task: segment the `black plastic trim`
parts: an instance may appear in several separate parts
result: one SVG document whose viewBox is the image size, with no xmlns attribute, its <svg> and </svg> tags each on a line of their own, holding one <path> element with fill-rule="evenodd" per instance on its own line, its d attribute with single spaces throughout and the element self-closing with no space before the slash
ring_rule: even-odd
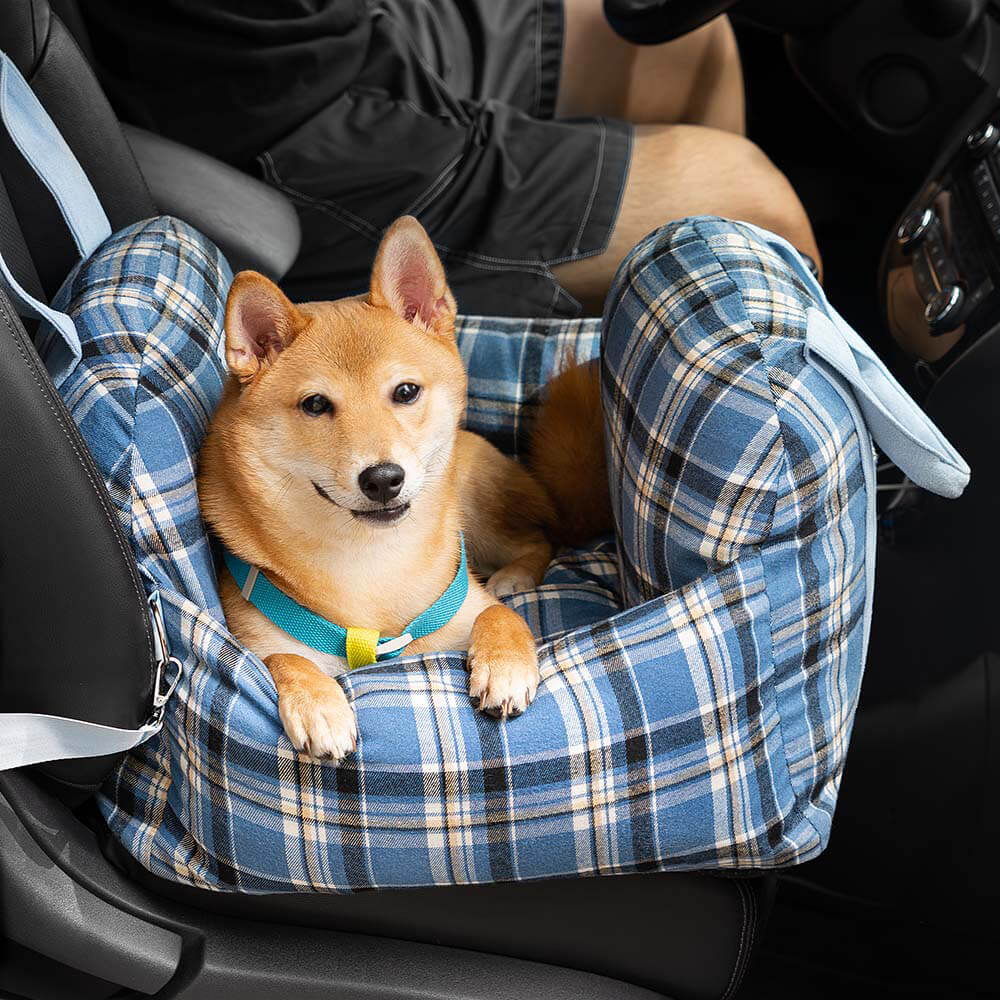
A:
<svg viewBox="0 0 1000 1000">
<path fill-rule="evenodd" d="M 45 856 L 4 798 L 0 796 L 0 885 L 4 902 L 0 910 L 0 933 L 17 943 L 72 968 L 150 994 L 166 985 L 175 973 L 181 956 L 181 936 L 124 912 L 82 888 Z"/>
<path fill-rule="evenodd" d="M 368 999 L 373 1000 L 517 1000 L 537 996 L 553 1000 L 654 1000 L 663 994 L 593 973 L 471 950 L 332 930 L 217 917 L 150 896 L 104 863 L 100 885 L 76 872 L 66 875 L 67 859 L 92 850 L 84 835 L 89 832 L 78 821 L 62 822 L 54 854 L 50 835 L 38 840 L 31 831 L 45 814 L 66 813 L 22 772 L 0 773 L 0 885 L 5 899 L 19 903 L 25 893 L 35 892 L 38 917 L 11 932 L 8 920 L 0 920 L 2 932 L 37 951 L 40 943 L 54 959 L 109 981 L 153 985 L 160 1000 L 246 1000 L 287 1000 L 291 990 L 298 1000 Z M 67 912 L 69 901 L 83 901 L 79 909 L 86 926 L 78 926 Z M 88 954 L 83 946 L 88 934 L 99 944 Z M 139 954 L 123 955 L 122 945 Z"/>
</svg>

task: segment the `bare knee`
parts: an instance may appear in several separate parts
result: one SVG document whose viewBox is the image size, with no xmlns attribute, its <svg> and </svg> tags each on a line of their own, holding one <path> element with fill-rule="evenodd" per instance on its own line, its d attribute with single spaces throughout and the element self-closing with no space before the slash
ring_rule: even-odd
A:
<svg viewBox="0 0 1000 1000">
<path fill-rule="evenodd" d="M 819 253 L 806 211 L 789 181 L 757 145 L 745 137 L 707 128 L 675 127 L 667 130 L 637 129 L 634 159 L 616 231 L 621 226 L 621 235 L 635 243 L 656 223 L 660 225 L 689 215 L 714 215 L 755 224 L 783 237 L 820 264 Z"/>
<path fill-rule="evenodd" d="M 795 248 L 811 257 L 822 276 L 822 263 L 810 221 L 803 205 L 788 179 L 757 146 L 748 140 L 744 140 L 744 164 L 747 187 L 738 197 L 737 205 L 741 210 L 731 217 L 754 223 L 788 240 Z"/>
<path fill-rule="evenodd" d="M 690 216 L 709 215 L 749 222 L 780 235 L 821 266 L 820 256 L 808 217 L 791 184 L 756 145 L 742 136 L 694 126 L 637 126 L 632 161 L 617 221 L 604 254 L 589 259 L 572 261 L 559 266 L 556 272 L 563 286 L 582 301 L 589 312 L 600 312 L 604 297 L 621 260 L 648 233 L 672 221 Z"/>
</svg>

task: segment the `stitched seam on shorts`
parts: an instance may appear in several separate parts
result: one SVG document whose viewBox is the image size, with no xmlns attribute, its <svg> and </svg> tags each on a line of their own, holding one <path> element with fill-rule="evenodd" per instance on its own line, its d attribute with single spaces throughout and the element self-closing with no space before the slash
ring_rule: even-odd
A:
<svg viewBox="0 0 1000 1000">
<path fill-rule="evenodd" d="M 549 308 L 549 313 L 553 315 L 559 298 L 559 294 L 562 288 L 556 280 L 553 296 Z"/>
<path fill-rule="evenodd" d="M 592 187 L 586 210 L 577 234 L 577 238 L 573 250 L 574 255 L 579 254 L 581 241 L 592 211 L 603 168 L 605 154 L 607 129 L 603 119 L 597 119 L 601 130 L 599 152 L 597 159 Z"/>
<path fill-rule="evenodd" d="M 507 263 L 502 261 L 498 264 L 488 263 L 486 261 L 473 259 L 476 255 L 461 251 L 454 250 L 442 244 L 434 242 L 433 245 L 439 250 L 451 256 L 462 260 L 469 265 L 481 269 L 501 272 L 508 271 L 520 271 L 535 274 L 552 282 L 555 290 L 550 311 L 554 308 L 554 304 L 562 295 L 578 313 L 582 311 L 582 304 L 560 284 L 558 279 L 546 262 L 525 262 L 525 266 L 517 266 L 517 262 Z"/>
<path fill-rule="evenodd" d="M 412 101 L 384 89 L 378 87 L 355 83 L 348 87 L 341 96 L 354 101 L 358 95 L 377 98 L 387 103 L 405 107 L 421 118 L 439 123 L 443 121 L 458 128 L 467 128 L 471 123 L 471 119 L 465 121 L 452 115 L 432 114 Z"/>
<path fill-rule="evenodd" d="M 360 234 L 364 235 L 377 242 L 383 234 L 382 230 L 330 199 L 322 199 L 304 193 L 282 181 L 277 171 L 270 153 L 265 151 L 258 159 L 271 183 L 293 199 L 326 211 Z M 475 265 L 496 270 L 511 268 L 545 274 L 549 273 L 545 260 L 499 258 L 472 251 L 461 251 L 432 240 L 433 244 L 437 249 Z"/>
<path fill-rule="evenodd" d="M 520 269 L 527 268 L 544 271 L 555 280 L 550 270 L 551 266 L 600 254 L 607 249 L 613 227 L 609 228 L 606 240 L 601 247 L 583 253 L 579 252 L 579 244 L 591 214 L 599 184 L 606 148 L 606 126 L 601 118 L 593 118 L 601 127 L 601 140 L 597 169 L 587 209 L 578 231 L 576 245 L 570 253 L 554 258 L 541 257 L 536 259 L 503 258 L 474 251 L 458 251 L 433 241 L 437 248 L 472 263 L 489 262 Z M 293 199 L 325 210 L 356 231 L 377 241 L 381 236 L 382 230 L 330 199 L 309 195 L 289 185 L 280 178 L 270 151 L 265 151 L 257 157 L 267 180 Z M 395 98 L 385 92 L 355 87 L 344 93 L 352 97 L 351 91 L 371 94 L 408 107 L 423 117 L 431 117 L 411 102 Z M 419 205 L 415 202 L 403 214 L 414 214 L 427 208 L 430 202 Z M 620 207 L 625 185 L 622 184 L 615 213 Z M 460 153 L 453 163 L 456 167 L 464 155 Z M 570 300 L 579 304 L 575 298 L 568 296 Z M 429 193 L 428 188 L 421 197 Z M 455 127 L 463 127 L 459 122 Z"/>
<path fill-rule="evenodd" d="M 501 270 L 507 269 L 528 270 L 542 274 L 548 271 L 544 261 L 540 260 L 522 260 L 498 258 L 472 251 L 458 250 L 433 240 L 435 247 L 451 255 L 486 269 Z"/>
<path fill-rule="evenodd" d="M 447 187 L 457 174 L 458 165 L 464 157 L 461 152 L 446 165 L 432 182 L 401 214 L 417 215 L 428 207 Z"/>
<path fill-rule="evenodd" d="M 574 260 L 590 258 L 602 254 L 608 249 L 621 208 L 628 179 L 628 172 L 620 187 L 615 206 L 614 217 L 615 221 L 608 229 L 603 243 L 594 249 L 553 259 L 546 261 L 551 267 Z M 633 131 L 628 131 L 627 160 L 630 164 L 633 144 Z"/>
<path fill-rule="evenodd" d="M 381 238 L 381 231 L 367 222 L 336 203 L 326 199 L 318 199 L 299 191 L 283 182 L 278 174 L 270 152 L 264 152 L 258 159 L 264 170 L 266 178 L 280 190 L 302 204 L 313 205 L 329 213 L 353 230 L 375 242 Z"/>
<path fill-rule="evenodd" d="M 293 199 L 326 212 L 361 235 L 377 243 L 383 234 L 377 227 L 333 202 L 307 195 L 283 183 L 278 175 L 270 153 L 264 152 L 258 159 L 271 183 Z M 536 261 L 511 261 L 489 258 L 469 252 L 455 250 L 443 244 L 432 241 L 433 245 L 440 251 L 477 268 L 501 272 L 509 270 L 522 271 L 539 275 L 553 281 L 560 292 L 567 295 L 544 262 Z M 570 295 L 569 300 L 580 306 Z"/>
<path fill-rule="evenodd" d="M 439 251 L 479 269 L 495 271 L 518 271 L 535 274 L 551 281 L 555 288 L 549 312 L 554 312 L 556 302 L 563 297 L 577 313 L 582 311 L 582 304 L 563 287 L 549 266 L 547 261 L 513 260 L 495 258 L 469 251 L 459 251 L 432 240 L 432 244 Z M 332 201 L 309 196 L 286 184 L 281 180 L 270 152 L 265 152 L 258 157 L 266 180 L 272 184 L 295 201 L 312 206 L 329 214 L 359 234 L 377 243 L 383 234 L 379 228 Z"/>
</svg>

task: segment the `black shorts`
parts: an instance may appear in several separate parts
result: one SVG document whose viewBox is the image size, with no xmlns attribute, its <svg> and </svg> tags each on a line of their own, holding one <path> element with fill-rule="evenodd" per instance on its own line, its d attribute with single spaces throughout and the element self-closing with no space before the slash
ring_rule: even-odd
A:
<svg viewBox="0 0 1000 1000">
<path fill-rule="evenodd" d="M 554 279 L 551 265 L 600 253 L 606 246 L 617 215 L 629 165 L 632 130 L 627 122 L 603 118 L 553 119 L 562 58 L 563 0 L 374 0 L 372 40 L 362 73 L 343 94 L 259 157 L 265 178 L 289 195 L 298 207 L 303 225 L 303 253 L 283 284 L 290 295 L 301 300 L 333 297 L 364 291 L 378 239 L 394 218 L 407 213 L 419 217 L 439 249 L 461 312 L 529 316 L 576 316 L 581 307 Z"/>
</svg>

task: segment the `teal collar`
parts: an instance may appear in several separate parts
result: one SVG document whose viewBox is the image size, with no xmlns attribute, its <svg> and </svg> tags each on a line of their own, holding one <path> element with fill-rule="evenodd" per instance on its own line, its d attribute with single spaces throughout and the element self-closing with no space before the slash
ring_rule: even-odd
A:
<svg viewBox="0 0 1000 1000">
<path fill-rule="evenodd" d="M 224 559 L 244 598 L 282 630 L 315 650 L 346 658 L 351 669 L 398 656 L 411 642 L 437 631 L 452 619 L 464 602 L 468 591 L 468 577 L 464 535 L 459 531 L 460 561 L 455 577 L 440 597 L 405 628 L 400 636 L 382 638 L 376 630 L 341 626 L 325 619 L 298 603 L 273 584 L 261 571 L 225 550 Z"/>
</svg>

